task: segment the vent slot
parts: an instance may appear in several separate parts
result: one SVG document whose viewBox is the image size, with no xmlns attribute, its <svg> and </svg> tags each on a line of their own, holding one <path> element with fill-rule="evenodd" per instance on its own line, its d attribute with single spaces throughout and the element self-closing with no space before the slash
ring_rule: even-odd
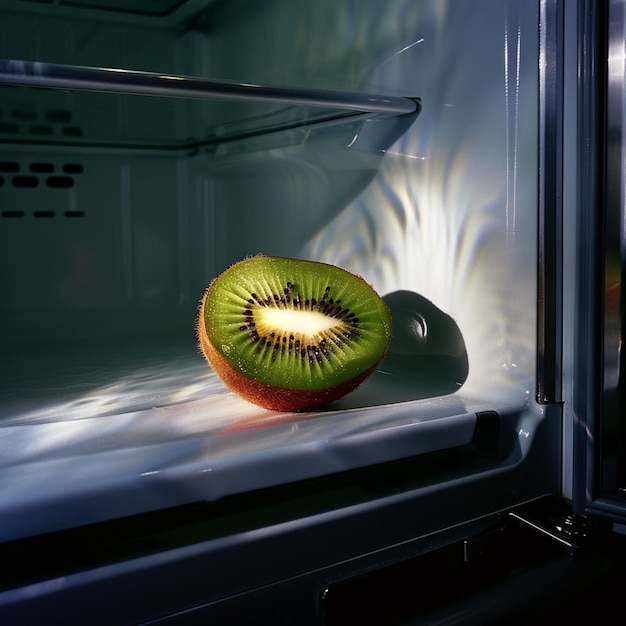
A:
<svg viewBox="0 0 626 626">
<path fill-rule="evenodd" d="M 74 183 L 74 179 L 69 176 L 52 176 L 47 179 L 47 183 L 48 187 L 53 188 L 63 188 L 65 189 L 73 187 Z"/>
<path fill-rule="evenodd" d="M 35 110 L 27 109 L 15 109 L 11 111 L 11 116 L 15 121 L 22 122 L 26 122 L 33 121 L 37 119 L 37 114 Z"/>
<path fill-rule="evenodd" d="M 51 163 L 31 163 L 29 168 L 32 173 L 52 173 L 54 170 L 54 165 Z"/>
<path fill-rule="evenodd" d="M 0 200 L 3 210 L 0 211 L 0 218 L 9 220 L 35 218 L 40 219 L 65 218 L 74 220 L 86 217 L 86 211 L 75 208 L 64 208 L 78 205 L 75 197 L 70 204 L 68 197 L 62 192 L 73 189 L 76 185 L 76 179 L 85 172 L 85 164 L 75 161 L 65 162 L 43 161 L 35 160 L 31 161 L 3 160 L 0 164 Z M 3 208 L 7 206 L 19 206 L 23 203 L 11 194 L 24 192 L 30 195 L 30 190 L 42 189 L 42 187 L 50 189 L 50 199 L 54 208 L 43 208 L 28 210 Z M 33 200 L 39 197 L 37 191 L 33 196 Z M 41 205 L 36 199 L 32 204 Z M 56 205 L 60 200 L 61 206 Z"/>
<path fill-rule="evenodd" d="M 67 163 L 63 165 L 63 172 L 67 174 L 79 174 L 83 173 L 84 169 L 83 165 L 79 163 Z"/>
<path fill-rule="evenodd" d="M 39 180 L 36 176 L 24 175 L 17 175 L 12 178 L 12 182 L 14 187 L 23 188 L 36 188 L 39 184 Z"/>
<path fill-rule="evenodd" d="M 29 133 L 35 135 L 53 135 L 54 133 L 53 127 L 49 125 L 38 124 L 34 124 L 29 127 Z"/>
<path fill-rule="evenodd" d="M 17 188 L 36 188 L 43 182 L 45 176 L 45 183 L 49 188 L 56 189 L 69 189 L 74 187 L 75 183 L 75 176 L 82 174 L 84 171 L 84 166 L 80 163 L 73 162 L 64 164 L 57 166 L 51 162 L 31 162 L 26 169 L 31 173 L 29 174 L 19 174 L 22 170 L 21 163 L 14 161 L 1 161 L 0 165 L 0 188 L 5 184 L 5 179 L 1 174 L 2 173 L 18 174 L 12 177 L 11 181 L 13 186 Z M 53 175 L 57 170 L 57 167 L 64 175 Z"/>
<path fill-rule="evenodd" d="M 46 112 L 45 117 L 46 121 L 53 124 L 66 124 L 72 120 L 72 111 L 65 109 L 53 109 Z"/>
<path fill-rule="evenodd" d="M 87 215 L 84 211 L 78 210 L 72 210 L 64 211 L 62 214 L 52 210 L 38 210 L 32 212 L 32 217 L 37 218 L 51 218 L 63 216 L 64 218 L 73 219 L 78 219 L 83 218 Z M 29 217 L 24 210 L 4 210 L 0 212 L 0 217 L 6 219 L 16 219 Z"/>
<path fill-rule="evenodd" d="M 78 126 L 72 123 L 72 112 L 67 109 L 50 109 L 39 112 L 35 109 L 15 108 L 6 112 L 6 120 L 0 123 L 0 134 L 6 134 L 13 135 L 17 134 L 32 135 L 39 137 L 51 137 L 55 135 L 74 138 L 83 136 L 83 130 Z"/>
<path fill-rule="evenodd" d="M 61 130 L 62 135 L 69 137 L 80 137 L 84 134 L 81 128 L 77 127 L 63 126 Z"/>
</svg>

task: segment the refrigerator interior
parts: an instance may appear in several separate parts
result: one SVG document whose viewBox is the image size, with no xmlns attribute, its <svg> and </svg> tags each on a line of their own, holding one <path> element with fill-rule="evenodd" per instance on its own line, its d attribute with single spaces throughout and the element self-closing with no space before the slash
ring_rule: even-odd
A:
<svg viewBox="0 0 626 626">
<path fill-rule="evenodd" d="M 537 8 L 534 3 L 494 0 L 465 3 L 404 0 L 355 2 L 328 0 L 105 2 L 37 2 L 1 0 L 0 59 L 156 73 L 163 81 L 184 77 L 421 99 L 420 114 L 359 113 L 333 108 L 10 85 L 0 85 L 0 466 L 1 539 L 5 540 L 238 493 L 469 444 L 482 414 L 497 410 L 505 454 L 490 471 L 494 476 L 520 464 L 536 443 L 543 423 L 558 418 L 534 402 L 536 367 L 538 123 Z M 396 340 L 376 372 L 355 392 L 322 410 L 295 414 L 272 413 L 249 404 L 229 393 L 198 353 L 194 331 L 198 302 L 211 279 L 237 260 L 259 253 L 312 259 L 336 264 L 364 277 L 390 303 Z M 414 310 L 421 297 L 437 307 L 426 350 Z M 457 324 L 464 342 L 451 342 L 440 326 L 447 315 Z"/>
</svg>

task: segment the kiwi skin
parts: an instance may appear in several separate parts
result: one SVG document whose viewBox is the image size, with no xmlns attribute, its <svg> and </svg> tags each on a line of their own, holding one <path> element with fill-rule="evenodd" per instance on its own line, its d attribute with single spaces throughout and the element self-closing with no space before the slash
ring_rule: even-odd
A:
<svg viewBox="0 0 626 626">
<path fill-rule="evenodd" d="M 209 339 L 204 322 L 206 302 L 216 278 L 209 285 L 205 291 L 200 304 L 197 322 L 197 333 L 200 350 L 208 362 L 227 386 L 242 398 L 266 409 L 285 412 L 293 412 L 316 408 L 325 405 L 342 397 L 354 390 L 374 371 L 385 355 L 386 349 L 377 361 L 368 369 L 360 373 L 351 379 L 333 386 L 320 389 L 296 389 L 261 383 L 243 374 L 231 366 L 222 353 L 215 348 Z M 391 323 L 389 324 L 387 347 L 391 338 Z M 391 317 L 386 306 L 381 299 L 389 316 L 389 322 L 391 322 Z M 357 279 L 363 280 L 360 276 L 352 275 Z"/>
<path fill-rule="evenodd" d="M 357 377 L 345 383 L 329 388 L 321 390 L 303 390 L 282 388 L 257 382 L 245 376 L 230 366 L 226 359 L 213 346 L 208 339 L 206 332 L 200 332 L 200 346 L 205 357 L 226 385 L 244 399 L 252 403 L 267 409 L 278 411 L 300 411 L 325 405 L 346 395 L 358 387 L 375 369 L 377 364 Z"/>
</svg>

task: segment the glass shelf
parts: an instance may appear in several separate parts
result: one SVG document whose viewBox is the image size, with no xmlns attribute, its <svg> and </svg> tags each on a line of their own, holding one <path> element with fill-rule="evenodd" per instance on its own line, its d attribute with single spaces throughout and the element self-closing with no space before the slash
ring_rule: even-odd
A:
<svg viewBox="0 0 626 626">
<path fill-rule="evenodd" d="M 285 87 L 108 68 L 95 68 L 14 60 L 0 60 L 0 140 L 11 145 L 29 144 L 190 150 L 248 136 L 353 118 L 413 116 L 420 110 L 417 98 L 391 97 L 373 94 Z"/>
</svg>

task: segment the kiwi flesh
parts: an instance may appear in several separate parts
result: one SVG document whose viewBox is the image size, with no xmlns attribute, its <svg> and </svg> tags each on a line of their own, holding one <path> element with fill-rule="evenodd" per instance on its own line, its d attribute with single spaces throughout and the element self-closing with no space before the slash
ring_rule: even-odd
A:
<svg viewBox="0 0 626 626">
<path fill-rule="evenodd" d="M 392 335 L 392 322 L 388 307 L 372 287 L 360 277 L 333 265 L 305 260 L 259 255 L 234 264 L 213 280 L 205 292 L 201 302 L 197 328 L 200 348 L 209 363 L 229 388 L 245 399 L 265 408 L 280 411 L 298 411 L 326 404 L 349 393 L 369 376 L 386 353 Z"/>
</svg>

